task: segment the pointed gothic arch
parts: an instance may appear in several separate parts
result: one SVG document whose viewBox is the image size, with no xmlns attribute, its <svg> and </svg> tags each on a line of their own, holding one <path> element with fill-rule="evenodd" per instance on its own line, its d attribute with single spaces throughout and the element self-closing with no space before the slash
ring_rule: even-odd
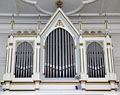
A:
<svg viewBox="0 0 120 95">
<path fill-rule="evenodd" d="M 69 32 L 62 28 L 58 28 L 54 30 L 47 36 L 47 38 L 45 44 L 46 47 L 45 52 L 45 64 L 44 68 L 45 72 L 45 77 L 48 78 L 61 78 L 59 77 L 63 78 L 74 77 L 75 75 L 75 52 L 74 47 L 75 47 L 73 38 L 72 37 Z"/>
<path fill-rule="evenodd" d="M 27 42 L 24 42 L 20 43 L 17 47 L 16 55 L 15 64 L 15 77 L 18 78 L 25 78 L 32 77 L 33 69 L 33 49 L 31 44 Z"/>
<path fill-rule="evenodd" d="M 105 77 L 105 68 L 104 53 L 103 48 L 100 44 L 96 42 L 93 42 L 89 44 L 87 48 L 87 68 L 88 76 L 91 78 L 100 78 Z"/>
</svg>

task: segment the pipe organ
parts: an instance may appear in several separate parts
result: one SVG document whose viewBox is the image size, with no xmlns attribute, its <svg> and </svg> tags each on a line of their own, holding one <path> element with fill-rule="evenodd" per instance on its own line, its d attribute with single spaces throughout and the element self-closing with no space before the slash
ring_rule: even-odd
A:
<svg viewBox="0 0 120 95">
<path fill-rule="evenodd" d="M 117 90 L 117 86 L 119 82 L 117 81 L 116 74 L 114 69 L 113 54 L 113 48 L 112 44 L 111 37 L 110 35 L 105 33 L 105 31 L 101 32 L 100 31 L 96 32 L 84 31 L 82 29 L 78 31 L 69 19 L 59 7 L 58 9 L 45 26 L 42 30 L 35 31 L 29 32 L 31 31 L 26 31 L 22 32 L 20 31 L 12 33 L 8 37 L 7 54 L 5 72 L 2 83 L 4 92 L 5 91 L 26 91 L 47 90 L 45 89 L 52 90 L 58 89 L 61 90 L 75 90 L 76 85 L 77 85 L 81 86 L 79 90 L 84 91 L 82 90 L 89 91 L 99 91 L 103 90 L 108 91 Z"/>
</svg>

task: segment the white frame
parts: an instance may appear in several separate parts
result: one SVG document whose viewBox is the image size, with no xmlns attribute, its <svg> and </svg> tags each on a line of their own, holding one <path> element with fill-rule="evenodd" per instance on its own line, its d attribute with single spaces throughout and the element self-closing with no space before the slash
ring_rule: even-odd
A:
<svg viewBox="0 0 120 95">
<path fill-rule="evenodd" d="M 90 82 L 107 82 L 109 79 L 109 75 L 108 66 L 107 53 L 106 42 L 106 38 L 104 37 L 91 37 L 93 38 L 89 37 L 84 37 L 83 39 L 85 44 L 84 45 L 84 60 L 85 64 L 84 64 L 86 76 L 87 76 L 87 81 Z M 87 54 L 86 56 L 87 49 L 86 51 L 87 47 L 86 42 L 88 41 L 93 42 L 93 41 L 97 42 L 98 41 L 102 41 L 103 43 L 104 59 L 105 61 L 105 69 L 106 75 L 105 73 L 105 78 L 89 78 L 87 74 Z"/>
<path fill-rule="evenodd" d="M 32 81 L 34 80 L 34 76 L 36 72 L 36 37 L 24 37 L 20 36 L 22 37 L 14 37 L 13 46 L 13 53 L 12 57 L 13 55 L 12 60 L 12 66 L 11 70 L 12 68 L 11 73 L 11 77 L 13 82 L 20 82 L 29 81 L 27 82 Z M 32 45 L 34 53 L 33 56 L 33 74 L 31 78 L 15 78 L 14 72 L 15 70 L 15 60 L 16 54 L 15 54 L 17 47 L 17 45 L 16 45 L 19 40 L 21 43 L 25 41 L 27 42 L 31 41 L 35 42 L 34 43 L 33 47 Z M 30 42 L 30 44 L 31 44 L 31 43 Z"/>
</svg>

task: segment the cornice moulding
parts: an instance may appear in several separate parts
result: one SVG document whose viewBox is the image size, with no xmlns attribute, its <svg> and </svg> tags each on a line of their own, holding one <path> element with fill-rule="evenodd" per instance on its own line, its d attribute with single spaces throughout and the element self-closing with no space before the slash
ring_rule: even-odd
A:
<svg viewBox="0 0 120 95">
<path fill-rule="evenodd" d="M 97 13 L 74 13 L 69 15 L 65 13 L 66 15 L 70 17 L 73 16 L 77 17 L 82 16 L 92 17 L 90 16 L 104 17 L 105 15 L 105 14 L 109 17 L 110 16 L 119 16 L 120 18 L 120 13 L 102 13 L 103 14 Z M 30 17 L 33 16 L 38 17 L 40 14 L 40 16 L 44 16 L 47 17 L 45 16 L 51 17 L 51 15 L 46 14 L 42 13 L 38 14 L 23 14 L 19 13 L 19 14 L 14 13 L 14 16 L 19 17 L 25 17 L 23 16 L 27 17 L 26 16 Z M 3 16 L 7 16 L 5 17 L 9 16 L 7 17 L 12 17 L 13 13 L 0 13 L 0 17 Z"/>
</svg>

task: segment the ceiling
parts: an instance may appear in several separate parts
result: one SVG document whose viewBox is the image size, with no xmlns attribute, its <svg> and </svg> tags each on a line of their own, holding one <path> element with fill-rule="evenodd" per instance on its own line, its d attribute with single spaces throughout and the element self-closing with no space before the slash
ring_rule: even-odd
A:
<svg viewBox="0 0 120 95">
<path fill-rule="evenodd" d="M 110 16 L 112 16 L 116 15 L 120 16 L 120 0 L 60 0 L 63 2 L 62 9 L 66 14 L 66 15 L 71 16 L 76 16 L 80 15 L 87 16 L 97 16 L 104 15 L 105 13 Z M 0 16 L 9 16 L 13 14 L 17 16 L 33 16 L 37 15 L 36 16 L 40 14 L 41 16 L 44 15 L 49 16 L 53 14 L 56 11 L 57 7 L 56 2 L 59 0 L 0 0 Z"/>
</svg>

